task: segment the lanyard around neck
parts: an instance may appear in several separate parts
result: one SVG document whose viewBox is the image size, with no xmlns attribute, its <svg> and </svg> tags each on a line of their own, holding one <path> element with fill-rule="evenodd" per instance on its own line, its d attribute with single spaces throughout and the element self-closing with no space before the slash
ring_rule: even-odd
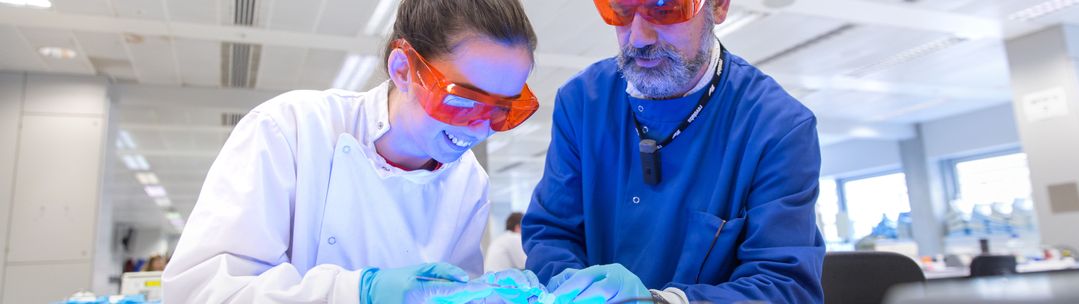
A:
<svg viewBox="0 0 1079 304">
<path fill-rule="evenodd" d="M 696 107 L 678 127 L 669 135 L 661 140 L 656 140 L 656 150 L 660 149 L 670 143 L 684 131 L 699 115 L 712 98 L 713 94 L 720 82 L 722 68 L 726 60 L 726 49 L 721 44 L 720 53 L 720 59 L 717 65 L 712 78 L 706 92 L 701 97 Z M 637 133 L 640 138 L 644 132 L 643 128 L 638 119 L 635 112 L 631 110 Z"/>
</svg>

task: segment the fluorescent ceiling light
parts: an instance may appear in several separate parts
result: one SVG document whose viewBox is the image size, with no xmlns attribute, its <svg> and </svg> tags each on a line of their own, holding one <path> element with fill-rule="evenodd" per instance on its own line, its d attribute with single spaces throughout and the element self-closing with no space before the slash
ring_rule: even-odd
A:
<svg viewBox="0 0 1079 304">
<path fill-rule="evenodd" d="M 151 168 L 150 167 L 146 159 L 141 155 L 137 154 L 133 157 L 138 169 L 141 170 L 148 170 Z"/>
<path fill-rule="evenodd" d="M 125 154 L 121 156 L 121 160 L 128 169 L 134 171 L 145 171 L 149 170 L 149 165 L 145 158 L 141 155 L 135 154 Z"/>
<path fill-rule="evenodd" d="M 153 198 L 162 198 L 168 196 L 167 192 L 165 188 L 159 185 L 149 185 L 144 187 L 144 191 L 145 191 L 147 195 Z"/>
<path fill-rule="evenodd" d="M 334 81 L 333 88 L 354 91 L 358 89 L 361 85 L 365 84 L 375 68 L 377 60 L 377 57 L 369 55 L 364 55 L 350 54 L 346 59 L 342 67 Z"/>
<path fill-rule="evenodd" d="M 722 24 L 715 26 L 714 35 L 722 40 L 725 37 L 766 16 L 767 14 L 750 11 L 736 11 L 729 16 Z"/>
<path fill-rule="evenodd" d="M 48 58 L 66 60 L 75 58 L 77 56 L 77 52 L 73 50 L 68 48 L 58 47 L 42 47 L 38 48 L 38 52 L 43 56 Z"/>
<path fill-rule="evenodd" d="M 51 1 L 47 0 L 0 0 L 0 4 L 6 4 L 16 6 L 21 6 L 39 8 L 49 8 L 52 6 Z"/>
<path fill-rule="evenodd" d="M 1042 17 L 1059 11 L 1075 5 L 1079 4 L 1079 0 L 1049 0 L 1018 11 L 1007 16 L 1007 18 L 1011 20 L 1028 21 Z"/>
<path fill-rule="evenodd" d="M 129 132 L 125 130 L 119 130 L 117 137 L 116 145 L 118 149 L 124 149 L 131 150 L 136 149 L 136 145 L 133 140 Z"/>
<path fill-rule="evenodd" d="M 146 185 L 150 185 L 159 184 L 159 181 L 157 177 L 154 173 L 146 172 L 140 172 L 136 174 L 136 178 L 141 184 Z"/>
<path fill-rule="evenodd" d="M 373 36 L 377 34 L 382 34 L 385 32 L 386 24 L 392 24 L 393 17 L 391 17 L 392 13 L 399 3 L 399 0 L 380 0 L 376 6 L 364 29 L 364 34 L 368 36 Z M 389 16 L 392 22 L 385 22 L 388 18 Z"/>
<path fill-rule="evenodd" d="M 166 212 L 165 217 L 176 230 L 182 231 L 186 223 L 182 217 L 178 212 L 174 211 Z"/>
<path fill-rule="evenodd" d="M 155 200 L 155 204 L 162 208 L 168 208 L 172 206 L 172 201 L 168 198 L 163 198 L 156 198 Z"/>
</svg>

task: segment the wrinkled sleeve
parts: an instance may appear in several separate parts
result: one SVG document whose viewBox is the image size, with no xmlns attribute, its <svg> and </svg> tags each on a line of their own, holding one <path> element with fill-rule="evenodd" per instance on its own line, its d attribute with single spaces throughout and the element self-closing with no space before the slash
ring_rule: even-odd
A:
<svg viewBox="0 0 1079 304">
<path fill-rule="evenodd" d="M 302 275 L 289 261 L 289 249 L 296 186 L 295 155 L 279 125 L 269 117 L 256 111 L 247 115 L 234 129 L 209 171 L 201 192 L 174 254 L 163 275 L 163 301 L 169 303 L 357 303 L 360 271 L 349 271 L 335 265 L 323 265 L 310 269 Z"/>
<path fill-rule="evenodd" d="M 531 203 L 522 221 L 522 243 L 527 257 L 526 268 L 536 273 L 541 282 L 545 283 L 553 276 L 567 268 L 584 268 L 586 259 L 583 220 L 582 195 L 581 162 L 578 137 L 573 124 L 581 123 L 581 112 L 566 104 L 567 95 L 561 90 L 557 96 L 553 117 L 552 136 L 547 154 L 544 173 L 534 191 Z"/>
<path fill-rule="evenodd" d="M 739 263 L 728 282 L 715 285 L 699 284 L 693 285 L 673 283 L 666 286 L 683 290 L 690 301 L 705 301 L 719 303 L 727 303 L 742 300 L 761 300 L 777 303 L 823 303 L 823 292 L 819 283 L 825 247 L 815 223 L 814 205 L 819 188 L 820 153 L 814 117 L 799 123 L 784 136 L 766 147 L 753 181 L 746 208 L 747 225 L 744 240 L 737 252 Z"/>
</svg>

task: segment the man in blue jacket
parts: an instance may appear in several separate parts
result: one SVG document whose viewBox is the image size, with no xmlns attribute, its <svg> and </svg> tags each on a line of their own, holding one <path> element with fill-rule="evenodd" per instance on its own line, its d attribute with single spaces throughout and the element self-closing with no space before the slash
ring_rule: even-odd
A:
<svg viewBox="0 0 1079 304">
<path fill-rule="evenodd" d="M 820 275 L 825 249 L 815 222 L 814 204 L 818 190 L 820 162 L 815 116 L 770 78 L 741 58 L 727 52 L 713 36 L 712 28 L 725 19 L 730 0 L 597 0 L 596 7 L 604 21 L 615 26 L 622 52 L 616 57 L 597 62 L 567 82 L 557 93 L 552 136 L 544 173 L 523 222 L 523 243 L 528 256 L 527 264 L 559 299 L 685 303 L 690 301 L 723 302 L 758 300 L 780 303 L 823 303 Z"/>
</svg>

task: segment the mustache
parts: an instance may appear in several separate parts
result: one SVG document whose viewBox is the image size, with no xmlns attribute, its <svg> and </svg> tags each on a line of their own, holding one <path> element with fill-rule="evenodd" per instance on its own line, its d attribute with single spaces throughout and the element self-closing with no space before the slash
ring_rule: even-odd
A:
<svg viewBox="0 0 1079 304">
<path fill-rule="evenodd" d="M 629 46 L 622 48 L 621 53 L 623 60 L 627 60 L 636 58 L 647 59 L 667 58 L 676 61 L 680 61 L 681 57 L 673 47 L 661 45 L 650 45 L 640 48 Z"/>
</svg>

